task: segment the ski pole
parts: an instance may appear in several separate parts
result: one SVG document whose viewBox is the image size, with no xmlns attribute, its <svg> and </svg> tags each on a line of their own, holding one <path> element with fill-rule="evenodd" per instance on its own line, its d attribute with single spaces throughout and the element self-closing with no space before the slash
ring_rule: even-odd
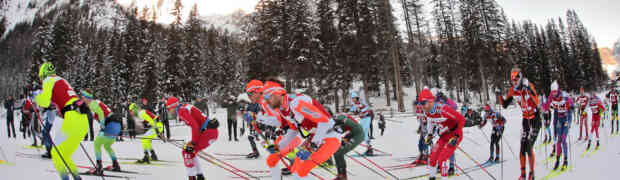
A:
<svg viewBox="0 0 620 180">
<path fill-rule="evenodd" d="M 244 176 L 233 170 L 227 168 L 206 157 L 199 153 L 195 154 L 200 158 L 206 161 L 223 169 L 232 173 L 240 178 L 247 180 L 249 180 L 249 178 Z M 169 143 L 175 146 L 180 149 L 183 149 L 183 145 L 178 143 L 179 142 L 171 142 Z M 259 179 L 257 178 L 255 177 L 255 179 Z"/>
<path fill-rule="evenodd" d="M 93 167 L 97 168 L 97 167 L 90 156 L 87 152 L 82 143 L 80 141 L 80 146 L 83 151 L 86 155 L 89 160 L 93 166 Z M 104 180 L 105 180 L 104 176 L 99 176 Z M 101 168 L 103 168 L 102 166 Z"/>
<path fill-rule="evenodd" d="M 70 168 L 62 155 L 62 154 L 59 150 L 56 145 L 51 138 L 50 131 L 48 131 L 47 134 L 49 137 L 49 141 L 53 148 L 56 150 L 59 157 L 60 158 L 67 169 L 67 170 L 70 174 L 74 175 L 74 174 Z M 40 114 L 38 113 L 36 113 L 37 117 L 38 117 L 40 122 L 42 123 L 42 119 L 40 118 Z M 35 107 L 35 112 L 39 112 L 38 111 Z"/>
<path fill-rule="evenodd" d="M 473 158 L 467 153 L 459 147 L 457 145 L 457 149 L 459 150 L 467 157 L 471 160 L 478 166 L 487 174 L 492 178 L 492 179 L 497 180 L 493 175 L 486 170 L 486 168 L 482 167 L 478 161 L 477 161 Z"/>
<path fill-rule="evenodd" d="M 508 147 L 509 150 L 512 154 L 515 159 L 517 157 L 511 147 L 509 143 L 505 143 Z M 504 134 L 503 134 L 501 140 L 502 138 L 502 142 L 504 138 L 505 140 L 504 136 L 508 136 Z"/>
<path fill-rule="evenodd" d="M 354 152 L 358 155 L 360 156 L 372 164 L 376 167 L 380 169 L 397 180 L 399 179 L 398 177 L 381 167 L 371 160 L 364 156 L 362 154 L 355 150 L 351 150 Z"/>
<path fill-rule="evenodd" d="M 462 169 L 459 165 L 455 163 L 456 168 L 462 172 L 464 174 L 471 180 L 474 180 L 469 174 Z"/>
<path fill-rule="evenodd" d="M 345 154 L 345 156 L 346 156 L 355 162 L 366 168 L 370 170 L 374 173 L 380 176 L 385 179 L 387 179 L 387 177 L 383 175 L 374 169 L 371 168 L 364 164 L 358 160 L 350 156 Z"/>
</svg>

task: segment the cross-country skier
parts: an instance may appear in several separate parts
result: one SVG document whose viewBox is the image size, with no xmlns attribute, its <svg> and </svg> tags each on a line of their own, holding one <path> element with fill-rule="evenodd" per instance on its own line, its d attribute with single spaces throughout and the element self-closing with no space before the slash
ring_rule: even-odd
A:
<svg viewBox="0 0 620 180">
<path fill-rule="evenodd" d="M 182 151 L 182 155 L 184 159 L 184 163 L 187 169 L 187 173 L 189 177 L 189 180 L 205 180 L 199 161 L 196 154 L 213 144 L 217 140 L 219 123 L 216 119 L 210 119 L 197 108 L 189 104 L 180 104 L 178 99 L 174 97 L 169 97 L 166 103 L 166 107 L 168 108 L 168 112 L 171 117 L 178 118 L 191 128 L 191 141 L 187 143 Z"/>
<path fill-rule="evenodd" d="M 31 96 L 26 96 L 26 98 L 22 106 L 22 119 L 25 123 L 24 136 L 26 131 L 32 133 L 33 142 L 32 146 L 37 146 L 37 135 L 39 132 L 39 123 L 37 117 L 34 113 L 36 113 L 34 108 L 35 108 L 31 100 Z"/>
<path fill-rule="evenodd" d="M 265 83 L 263 91 L 263 97 L 271 109 L 270 111 L 277 113 L 281 119 L 274 123 L 285 123 L 289 125 L 289 129 L 278 144 L 271 145 L 268 149 L 272 154 L 267 160 L 268 164 L 272 168 L 272 172 L 277 171 L 274 166 L 280 158 L 288 152 L 279 152 L 280 147 L 287 147 L 300 133 L 301 129 L 311 132 L 306 142 L 303 143 L 301 150 L 298 152 L 294 164 L 290 167 L 295 179 L 309 179 L 308 175 L 313 168 L 329 159 L 339 148 L 341 144 L 340 139 L 341 134 L 333 130 L 335 123 L 331 116 L 319 102 L 306 95 L 300 94 L 286 94 L 286 90 L 278 83 L 269 81 Z M 278 174 L 272 174 L 272 179 L 273 177 Z"/>
<path fill-rule="evenodd" d="M 158 159 L 157 155 L 152 147 L 152 140 L 159 136 L 159 133 L 161 133 L 163 128 L 163 124 L 156 121 L 158 117 L 150 111 L 146 109 L 143 109 L 134 103 L 129 106 L 129 111 L 132 115 L 134 120 L 141 120 L 143 127 L 146 131 L 143 136 L 141 141 L 143 150 L 144 152 L 144 156 L 142 160 L 138 160 L 137 163 L 145 163 L 150 164 L 150 160 L 157 161 Z M 150 156 L 148 155 L 150 151 Z"/>
<path fill-rule="evenodd" d="M 606 96 L 608 98 L 611 105 L 611 110 L 610 108 L 611 116 L 611 134 L 614 134 L 614 132 L 619 133 L 618 130 L 618 100 L 619 96 L 618 91 L 614 88 L 612 88 L 608 93 Z M 614 130 L 614 123 L 616 128 Z"/>
<path fill-rule="evenodd" d="M 580 117 L 579 121 L 580 133 L 578 140 L 582 140 L 582 134 L 584 127 L 585 129 L 585 139 L 589 139 L 589 135 L 587 127 L 588 127 L 587 117 L 586 108 L 589 105 L 588 100 L 590 99 L 584 92 L 584 87 L 580 88 L 580 95 L 576 100 L 579 106 L 579 110 L 580 114 L 579 117 Z"/>
<path fill-rule="evenodd" d="M 597 149 L 600 145 L 599 140 L 599 127 L 601 119 L 601 113 L 605 111 L 605 107 L 603 105 L 601 101 L 595 94 L 596 93 L 592 93 L 592 94 L 589 101 L 589 106 L 592 118 L 592 125 L 591 132 L 594 137 L 594 133 L 596 133 L 596 143 L 597 141 L 596 147 Z M 586 149 L 589 149 L 591 144 L 592 138 L 591 138 L 589 139 L 588 140 L 588 144 Z"/>
<path fill-rule="evenodd" d="M 102 155 L 101 150 L 102 145 L 108 153 L 109 156 L 112 161 L 112 168 L 109 170 L 116 171 L 121 171 L 120 166 L 118 162 L 114 151 L 111 146 L 113 144 L 116 142 L 116 137 L 120 132 L 122 128 L 121 124 L 122 118 L 120 114 L 114 114 L 109 107 L 99 100 L 95 100 L 91 90 L 87 89 L 80 92 L 81 96 L 81 100 L 88 104 L 90 111 L 94 113 L 94 118 L 99 122 L 101 129 L 94 142 L 95 155 L 96 159 L 96 165 L 95 170 L 91 173 L 99 175 L 103 175 Z"/>
<path fill-rule="evenodd" d="M 260 106 L 259 101 L 262 95 L 263 82 L 256 80 L 251 80 L 246 86 L 245 90 L 251 102 L 247 105 L 247 110 L 249 114 L 249 133 L 248 138 L 252 151 L 252 152 L 247 155 L 246 158 L 258 158 L 260 155 L 256 145 L 255 139 L 258 139 L 258 136 L 256 130 L 254 130 L 258 128 L 258 124 L 256 122 L 256 118 L 259 113 L 263 114 Z"/>
<path fill-rule="evenodd" d="M 491 162 L 499 163 L 500 159 L 500 145 L 499 143 L 502 137 L 505 128 L 505 124 L 506 120 L 499 112 L 496 112 L 487 104 L 484 109 L 485 111 L 484 119 L 480 125 L 480 128 L 484 127 L 487 123 L 487 121 L 491 121 L 492 129 L 493 131 L 491 135 L 490 152 L 490 157 L 488 161 Z M 498 155 L 494 157 L 494 152 Z"/>
<path fill-rule="evenodd" d="M 538 104 L 539 106 L 538 96 L 533 84 L 528 81 L 522 74 L 520 68 L 513 68 L 511 71 L 511 78 L 512 86 L 509 90 L 505 99 L 500 95 L 498 95 L 499 101 L 503 108 L 507 108 L 513 100 L 516 100 L 522 111 L 522 130 L 520 154 L 520 163 L 521 173 L 520 180 L 526 180 L 526 156 L 529 156 L 529 163 L 530 167 L 529 180 L 534 180 L 535 173 L 534 172 L 535 156 L 533 152 L 533 146 L 537 138 L 540 128 L 542 124 L 539 117 Z"/>
<path fill-rule="evenodd" d="M 422 106 L 423 111 L 428 118 L 429 123 L 433 123 L 438 129 L 440 137 L 436 144 L 433 147 L 429 158 L 430 180 L 435 180 L 436 174 L 439 164 L 449 159 L 453 154 L 462 140 L 463 136 L 463 129 L 465 122 L 464 117 L 449 105 L 438 102 L 439 100 L 435 98 L 429 89 L 424 89 L 420 94 L 418 98 L 418 104 Z M 427 138 L 432 140 L 432 134 L 428 134 Z"/>
<path fill-rule="evenodd" d="M 340 130 L 342 134 L 346 133 L 342 140 L 341 145 L 337 152 L 333 155 L 335 160 L 338 174 L 334 180 L 347 180 L 347 173 L 346 166 L 345 155 L 359 145 L 364 139 L 363 129 L 362 128 L 358 121 L 348 114 L 344 113 L 335 116 L 334 120 L 335 122 L 335 129 Z"/>
<path fill-rule="evenodd" d="M 428 122 L 421 105 L 418 105 L 417 100 L 414 104 L 414 105 L 419 126 L 417 131 L 416 131 L 419 135 L 418 145 L 418 149 L 420 153 L 417 160 L 412 163 L 423 165 L 423 164 L 427 164 L 429 152 L 428 147 L 428 145 L 425 138 L 431 133 L 430 125 Z"/>
<path fill-rule="evenodd" d="M 49 62 L 45 62 L 40 66 L 39 77 L 42 83 L 42 92 L 35 99 L 37 105 L 44 108 L 49 107 L 51 103 L 61 106 L 61 114 L 64 120 L 55 122 L 63 123 L 56 125 L 61 127 L 57 132 L 53 140 L 53 147 L 51 151 L 51 155 L 54 165 L 62 180 L 69 180 L 70 172 L 74 180 L 81 180 L 72 157 L 73 154 L 86 134 L 88 129 L 88 119 L 84 112 L 88 111 L 87 105 L 78 99 L 77 94 L 65 79 L 56 75 L 55 68 L 53 64 Z"/>
<path fill-rule="evenodd" d="M 354 114 L 359 115 L 360 119 L 360 124 L 361 124 L 366 135 L 364 140 L 367 144 L 368 146 L 367 150 L 364 154 L 369 156 L 373 156 L 373 151 L 372 146 L 370 142 L 371 140 L 369 137 L 370 124 L 371 124 L 370 108 L 367 104 L 367 103 L 360 101 L 360 97 L 359 97 L 358 93 L 352 91 L 351 96 L 353 103 L 350 109 L 350 111 Z"/>
<path fill-rule="evenodd" d="M 545 111 L 549 111 L 550 106 L 552 106 L 554 110 L 555 126 L 556 124 L 555 131 L 558 136 L 556 147 L 556 161 L 554 169 L 558 169 L 559 165 L 560 158 L 563 151 L 564 159 L 563 169 L 568 167 L 568 150 L 567 141 L 568 131 L 570 127 L 571 119 L 571 108 L 573 104 L 572 98 L 565 92 L 560 90 L 557 81 L 554 81 L 551 85 L 551 92 L 549 97 L 549 101 L 543 106 Z"/>
</svg>

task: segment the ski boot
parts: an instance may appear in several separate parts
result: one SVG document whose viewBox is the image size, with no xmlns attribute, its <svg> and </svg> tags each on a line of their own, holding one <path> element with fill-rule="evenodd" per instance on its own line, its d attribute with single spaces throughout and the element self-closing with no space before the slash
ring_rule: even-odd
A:
<svg viewBox="0 0 620 180">
<path fill-rule="evenodd" d="M 260 156 L 258 152 L 257 151 L 253 151 L 255 152 L 250 153 L 245 157 L 248 159 L 255 159 L 259 157 Z"/>
<path fill-rule="evenodd" d="M 494 161 L 494 163 L 499 163 L 500 161 L 500 160 L 499 156 L 497 156 Z"/>
<path fill-rule="evenodd" d="M 196 180 L 196 177 L 194 176 L 189 176 L 188 180 Z"/>
<path fill-rule="evenodd" d="M 568 167 L 568 161 L 566 157 L 564 160 L 564 163 L 562 167 L 562 170 L 566 170 Z"/>
<path fill-rule="evenodd" d="M 533 171 L 532 170 L 529 174 L 529 179 L 527 180 L 535 180 L 535 176 Z"/>
<path fill-rule="evenodd" d="M 374 154 L 374 150 L 373 152 L 372 146 L 369 146 L 367 150 L 364 154 L 366 156 L 373 156 Z"/>
<path fill-rule="evenodd" d="M 448 176 L 452 176 L 455 175 L 455 171 L 454 167 L 450 167 L 448 170 Z"/>
<path fill-rule="evenodd" d="M 103 175 L 103 171 L 102 160 L 96 160 L 96 164 L 95 169 L 90 170 L 88 173 L 90 174 L 99 175 L 99 176 Z"/>
<path fill-rule="evenodd" d="M 493 162 L 495 158 L 491 156 L 487 161 L 487 162 L 483 164 L 493 163 L 491 162 Z"/>
<path fill-rule="evenodd" d="M 526 176 L 525 169 L 522 168 L 521 170 L 521 174 L 519 178 L 517 179 L 520 180 L 526 180 Z"/>
<path fill-rule="evenodd" d="M 599 149 L 600 145 L 599 139 L 598 141 L 597 139 L 596 149 Z"/>
<path fill-rule="evenodd" d="M 281 170 L 281 174 L 285 176 L 291 175 L 293 173 L 287 168 L 282 168 Z"/>
<path fill-rule="evenodd" d="M 202 174 L 197 174 L 196 179 L 197 180 L 205 180 L 204 175 Z"/>
<path fill-rule="evenodd" d="M 560 158 L 558 156 L 556 159 L 556 162 L 553 169 L 554 171 L 558 170 L 560 162 Z"/>
<path fill-rule="evenodd" d="M 154 161 L 158 161 L 158 158 L 154 150 L 149 151 L 151 152 L 151 160 Z"/>
<path fill-rule="evenodd" d="M 45 154 L 41 155 L 42 158 L 47 159 L 51 159 L 51 155 L 50 151 L 46 152 Z"/>
<path fill-rule="evenodd" d="M 436 180 L 436 177 L 430 177 L 429 180 Z"/>
<path fill-rule="evenodd" d="M 592 140 L 589 140 L 587 145 L 586 150 L 589 150 L 590 149 L 591 141 Z"/>
<path fill-rule="evenodd" d="M 135 163 L 142 164 L 150 164 L 150 159 L 148 154 L 149 153 L 145 151 L 144 154 L 144 155 L 143 159 L 135 161 L 137 162 Z"/>
<path fill-rule="evenodd" d="M 338 174 L 334 180 L 347 180 L 347 178 L 346 169 L 345 171 L 338 173 Z"/>
<path fill-rule="evenodd" d="M 113 165 L 106 168 L 106 169 L 110 171 L 121 172 L 121 169 L 119 164 L 117 160 L 113 160 Z"/>
</svg>

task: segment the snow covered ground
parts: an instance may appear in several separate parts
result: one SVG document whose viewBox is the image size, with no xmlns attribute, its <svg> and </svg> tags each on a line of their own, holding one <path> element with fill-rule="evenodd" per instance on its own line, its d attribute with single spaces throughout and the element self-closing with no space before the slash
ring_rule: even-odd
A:
<svg viewBox="0 0 620 180">
<path fill-rule="evenodd" d="M 573 169 L 569 172 L 560 175 L 555 179 L 618 179 L 613 177 L 616 167 L 614 161 L 620 158 L 619 149 L 619 136 L 609 137 L 609 121 L 604 121 L 605 127 L 601 129 L 601 149 L 590 157 L 581 157 L 584 151 L 586 143 L 576 141 L 579 131 L 578 126 L 573 124 L 570 135 L 572 153 L 571 162 Z M 0 134 L 1 160 L 8 161 L 10 164 L 0 164 L 0 179 L 12 180 L 25 179 L 58 179 L 50 160 L 44 160 L 37 158 L 27 158 L 24 154 L 43 154 L 42 150 L 24 148 L 32 143 L 30 139 L 24 140 L 18 135 L 18 139 L 7 139 L 4 108 L 0 114 Z M 383 167 L 411 162 L 411 160 L 403 161 L 403 157 L 418 156 L 417 146 L 418 136 L 415 132 L 418 123 L 409 113 L 396 116 L 391 119 L 388 114 L 387 129 L 384 136 L 380 136 L 377 127 L 374 134 L 377 138 L 374 142 L 375 147 L 382 151 L 389 152 L 393 156 L 379 156 L 369 158 L 374 162 Z M 186 174 L 180 153 L 180 149 L 169 143 L 154 141 L 153 145 L 160 159 L 170 161 L 148 166 L 142 165 L 122 164 L 124 162 L 133 162 L 133 160 L 121 160 L 121 166 L 125 170 L 142 172 L 141 175 L 114 173 L 106 173 L 116 175 L 128 176 L 134 179 L 186 179 Z M 497 165 L 486 169 L 497 179 L 516 179 L 519 175 L 519 162 L 518 157 L 521 116 L 519 109 L 510 108 L 502 111 L 508 120 L 505 136 L 504 153 L 506 162 L 501 166 Z M 229 153 L 246 154 L 250 152 L 249 144 L 246 136 L 241 137 L 239 142 L 229 142 L 226 129 L 226 121 L 221 121 L 220 134 L 217 143 L 203 151 L 220 159 L 241 170 L 248 171 L 262 171 L 267 170 L 265 165 L 266 151 L 261 150 L 261 157 L 257 160 L 246 160 L 242 158 L 215 155 L 219 153 Z M 489 136 L 491 128 L 487 126 L 481 130 L 476 127 L 466 129 L 461 147 L 477 161 L 482 163 L 489 158 L 489 146 L 488 139 L 483 135 L 482 130 Z M 119 158 L 139 158 L 143 155 L 139 139 L 115 143 L 113 146 Z M 347 159 L 351 179 L 385 179 L 350 159 Z M 536 148 L 536 173 L 539 180 L 552 170 L 553 162 L 546 164 L 542 162 L 552 149 L 549 145 L 548 148 Z M 207 179 L 239 179 L 237 176 L 217 166 L 201 160 Z M 406 178 L 427 173 L 427 167 L 414 168 L 389 171 L 399 178 Z M 470 160 L 461 152 L 456 151 L 457 165 L 464 168 L 475 166 L 474 162 Z M 173 127 L 173 139 L 187 139 L 189 135 L 188 128 L 184 126 Z M 78 149 L 73 156 L 77 165 L 86 166 L 92 166 L 82 150 Z M 373 168 L 389 179 L 394 179 L 364 159 L 359 157 L 355 159 L 367 166 Z M 475 179 L 492 179 L 483 171 L 475 171 L 468 174 Z M 332 175 L 318 168 L 312 171 L 326 179 L 334 179 Z M 94 159 L 93 142 L 82 142 L 90 156 Z M 225 109 L 218 109 L 216 115 L 221 120 L 225 119 Z M 111 165 L 110 160 L 104 152 L 104 165 Z M 250 173 L 254 176 L 266 176 L 267 172 Z M 468 179 L 468 176 L 457 176 L 449 179 Z M 85 176 L 82 179 L 100 179 L 99 177 Z M 355 150 L 362 153 L 365 148 L 359 147 Z M 16 119 L 19 119 L 19 113 L 16 113 Z M 539 138 L 538 144 L 543 140 Z"/>
</svg>

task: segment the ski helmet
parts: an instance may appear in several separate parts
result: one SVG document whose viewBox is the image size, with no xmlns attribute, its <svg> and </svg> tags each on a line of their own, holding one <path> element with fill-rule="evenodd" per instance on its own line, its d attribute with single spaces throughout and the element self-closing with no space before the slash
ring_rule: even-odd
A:
<svg viewBox="0 0 620 180">
<path fill-rule="evenodd" d="M 358 93 L 354 92 L 351 93 L 351 98 L 359 98 L 359 97 Z"/>
<path fill-rule="evenodd" d="M 50 62 L 46 62 L 42 64 L 41 64 L 40 68 L 39 73 L 40 80 L 44 80 L 46 78 L 51 75 L 55 75 L 56 73 L 54 65 Z"/>
<path fill-rule="evenodd" d="M 435 99 L 435 96 L 434 98 L 432 91 L 428 89 L 424 89 L 424 90 L 420 92 L 420 94 L 418 98 L 418 102 L 420 102 L 422 106 L 423 104 L 423 103 L 427 101 L 431 101 Z"/>
<path fill-rule="evenodd" d="M 137 109 L 137 105 L 135 103 L 131 103 L 129 107 L 129 112 L 132 112 Z"/>
<path fill-rule="evenodd" d="M 264 83 L 258 80 L 251 80 L 246 86 L 246 92 L 250 93 L 253 92 L 262 92 L 263 84 Z"/>
<path fill-rule="evenodd" d="M 491 111 L 491 107 L 487 104 L 487 106 L 486 104 L 484 109 L 486 112 L 490 112 Z"/>
<path fill-rule="evenodd" d="M 557 82 L 557 81 L 554 80 L 551 85 L 551 95 L 555 95 L 554 96 L 558 95 L 559 91 L 559 86 Z"/>
<path fill-rule="evenodd" d="M 168 98 L 166 102 L 166 107 L 168 108 L 172 108 L 178 105 L 179 103 L 179 102 L 178 98 L 172 96 Z"/>
</svg>

